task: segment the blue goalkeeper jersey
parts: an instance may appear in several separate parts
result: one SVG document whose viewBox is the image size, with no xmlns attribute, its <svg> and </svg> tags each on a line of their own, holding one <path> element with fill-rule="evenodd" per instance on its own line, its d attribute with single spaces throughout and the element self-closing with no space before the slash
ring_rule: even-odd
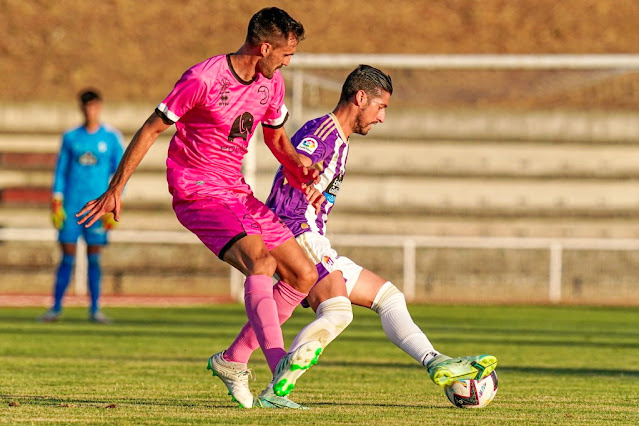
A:
<svg viewBox="0 0 639 426">
<path fill-rule="evenodd" d="M 107 188 L 111 177 L 116 170 L 123 153 L 122 137 L 120 132 L 105 125 L 101 125 L 95 133 L 89 133 L 84 126 L 80 126 L 64 133 L 56 167 L 53 186 L 53 195 L 63 195 L 65 210 L 70 214 L 74 214 L 87 202 L 100 196 Z"/>
</svg>

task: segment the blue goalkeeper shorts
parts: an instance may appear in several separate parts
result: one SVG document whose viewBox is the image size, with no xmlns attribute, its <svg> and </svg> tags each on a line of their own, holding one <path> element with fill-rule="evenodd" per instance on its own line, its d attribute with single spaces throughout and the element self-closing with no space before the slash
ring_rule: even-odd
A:
<svg viewBox="0 0 639 426">
<path fill-rule="evenodd" d="M 59 231 L 58 240 L 61 243 L 69 243 L 76 244 L 79 237 L 82 235 L 87 245 L 100 245 L 104 246 L 108 243 L 107 236 L 107 232 L 104 228 L 101 220 L 96 221 L 91 227 L 85 228 L 84 224 L 80 225 L 76 223 L 78 219 L 74 215 L 70 215 L 65 220 L 62 227 Z"/>
</svg>

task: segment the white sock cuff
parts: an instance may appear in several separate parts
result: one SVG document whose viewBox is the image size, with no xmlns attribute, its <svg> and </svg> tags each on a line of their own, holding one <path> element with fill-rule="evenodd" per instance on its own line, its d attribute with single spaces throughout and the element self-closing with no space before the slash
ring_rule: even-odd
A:
<svg viewBox="0 0 639 426">
<path fill-rule="evenodd" d="M 378 313 L 380 307 L 384 305 L 390 298 L 396 295 L 403 295 L 399 289 L 393 284 L 388 280 L 380 289 L 377 294 L 371 306 L 371 310 Z"/>
<path fill-rule="evenodd" d="M 344 296 L 337 296 L 326 300 L 319 304 L 316 313 L 319 316 L 325 313 L 332 312 L 348 312 L 352 314 L 352 308 L 350 300 Z"/>
</svg>

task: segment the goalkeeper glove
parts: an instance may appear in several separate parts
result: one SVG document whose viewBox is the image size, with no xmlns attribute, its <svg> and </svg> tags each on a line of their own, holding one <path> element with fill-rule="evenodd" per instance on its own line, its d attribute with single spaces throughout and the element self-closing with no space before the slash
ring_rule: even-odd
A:
<svg viewBox="0 0 639 426">
<path fill-rule="evenodd" d="M 64 210 L 62 198 L 54 197 L 51 204 L 51 219 L 54 227 L 59 230 L 61 229 L 66 218 L 66 214 Z"/>
<path fill-rule="evenodd" d="M 107 231 L 109 231 L 113 229 L 117 225 L 117 221 L 115 221 L 113 213 L 106 213 L 102 218 L 102 222 L 103 228 Z"/>
</svg>

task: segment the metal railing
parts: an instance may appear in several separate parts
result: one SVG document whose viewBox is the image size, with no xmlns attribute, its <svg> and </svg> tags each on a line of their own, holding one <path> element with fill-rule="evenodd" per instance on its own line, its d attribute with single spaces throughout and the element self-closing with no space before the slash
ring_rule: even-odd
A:
<svg viewBox="0 0 639 426">
<path fill-rule="evenodd" d="M 562 301 L 563 250 L 600 250 L 633 251 L 639 250 L 639 239 L 568 238 L 480 237 L 454 237 L 379 235 L 359 235 L 343 234 L 330 236 L 335 247 L 362 247 L 401 248 L 403 259 L 403 291 L 408 301 L 414 300 L 416 293 L 416 249 L 423 248 L 481 249 L 548 250 L 549 275 L 548 279 L 547 298 L 550 303 L 557 303 Z M 177 231 L 149 231 L 117 230 L 110 233 L 110 242 L 148 244 L 156 243 L 167 244 L 202 244 L 193 233 Z M 15 228 L 0 228 L 0 241 L 34 241 L 51 242 L 56 240 L 56 231 L 49 229 Z M 79 251 L 76 259 L 75 289 L 78 295 L 86 293 L 86 256 L 81 256 Z M 243 296 L 243 275 L 230 267 L 230 285 L 229 290 L 232 297 L 241 300 Z M 84 249 L 79 245 L 79 250 Z"/>
<path fill-rule="evenodd" d="M 303 124 L 299 120 L 303 116 L 304 84 L 317 85 L 339 93 L 342 82 L 325 81 L 307 72 L 322 69 L 352 69 L 363 63 L 384 68 L 420 70 L 585 70 L 609 70 L 613 69 L 634 70 L 639 69 L 639 54 L 321 54 L 301 53 L 295 55 L 289 66 L 292 73 L 292 102 L 291 115 L 297 126 Z"/>
</svg>

